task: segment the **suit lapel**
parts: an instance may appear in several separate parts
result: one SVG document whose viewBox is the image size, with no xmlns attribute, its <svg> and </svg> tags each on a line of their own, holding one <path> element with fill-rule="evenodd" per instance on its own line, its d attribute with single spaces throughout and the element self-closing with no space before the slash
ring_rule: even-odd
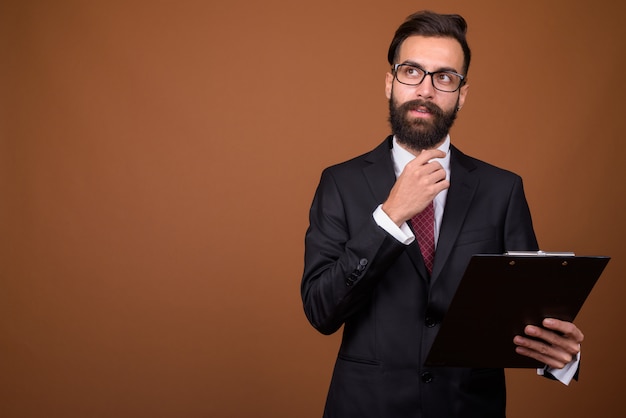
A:
<svg viewBox="0 0 626 418">
<path fill-rule="evenodd" d="M 370 164 L 363 169 L 363 173 L 377 202 L 384 202 L 387 198 L 391 189 L 395 182 L 395 175 L 390 152 L 392 145 L 391 141 L 392 137 L 388 137 L 383 143 L 369 153 L 365 158 Z"/>
<path fill-rule="evenodd" d="M 451 178 L 438 241 L 434 262 L 431 283 L 435 281 L 441 272 L 449 256 L 459 234 L 479 182 L 477 178 L 471 174 L 475 167 L 470 159 L 453 146 L 451 146 L 451 158 L 450 162 Z"/>
</svg>

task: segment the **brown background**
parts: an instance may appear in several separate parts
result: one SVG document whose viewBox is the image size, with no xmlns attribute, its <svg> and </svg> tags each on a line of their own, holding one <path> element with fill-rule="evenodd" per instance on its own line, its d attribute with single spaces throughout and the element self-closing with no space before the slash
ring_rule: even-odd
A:
<svg viewBox="0 0 626 418">
<path fill-rule="evenodd" d="M 388 132 L 384 80 L 387 46 L 397 25 L 410 13 L 422 7 L 466 16 L 474 58 L 470 74 L 470 94 L 453 132 L 453 141 L 464 151 L 522 174 L 542 248 L 614 257 L 576 321 L 586 333 L 581 380 L 568 387 L 536 377 L 531 370 L 508 370 L 509 417 L 615 417 L 623 414 L 624 344 L 624 272 L 625 152 L 623 128 L 626 30 L 617 1 L 584 2 L 531 0 L 526 2 L 298 1 L 4 1 L 0 2 L 0 410 L 2 417 L 320 417 L 340 336 L 319 336 L 303 318 L 299 290 L 308 208 L 322 168 L 373 148 Z"/>
</svg>

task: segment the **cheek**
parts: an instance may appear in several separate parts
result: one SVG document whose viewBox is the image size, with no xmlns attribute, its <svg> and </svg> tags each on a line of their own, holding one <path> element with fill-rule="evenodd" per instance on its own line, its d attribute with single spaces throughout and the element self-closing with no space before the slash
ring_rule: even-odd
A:
<svg viewBox="0 0 626 418">
<path fill-rule="evenodd" d="M 455 97 L 448 98 L 440 103 L 435 103 L 445 112 L 449 112 L 455 110 L 460 104 L 460 97 L 457 95 L 453 96 Z"/>
<path fill-rule="evenodd" d="M 411 95 L 404 92 L 402 88 L 398 88 L 394 89 L 392 87 L 390 94 L 389 100 L 391 100 L 393 104 L 397 107 L 402 105 L 408 102 L 416 99 L 416 97 Z"/>
</svg>

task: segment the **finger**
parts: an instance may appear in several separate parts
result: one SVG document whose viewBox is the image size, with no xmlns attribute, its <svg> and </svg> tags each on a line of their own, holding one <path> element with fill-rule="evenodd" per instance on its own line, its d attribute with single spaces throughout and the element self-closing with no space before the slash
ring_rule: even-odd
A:
<svg viewBox="0 0 626 418">
<path fill-rule="evenodd" d="M 545 352 L 533 350 L 523 346 L 517 346 L 515 350 L 519 354 L 536 360 L 540 363 L 544 364 L 552 368 L 557 369 L 561 369 L 571 362 L 573 358 L 571 357 L 556 356 L 552 353 L 545 351 Z"/>
<path fill-rule="evenodd" d="M 541 328 L 535 327 L 534 331 L 540 333 L 540 337 L 551 344 L 558 346 L 574 356 L 576 356 L 580 351 L 580 347 L 584 337 L 582 331 L 571 322 L 563 321 L 552 318 L 547 318 L 541 323 L 544 327 L 552 331 L 541 330 Z"/>
<path fill-rule="evenodd" d="M 406 165 L 405 170 L 409 169 L 408 170 L 412 172 L 418 172 L 424 170 L 428 170 L 428 172 L 433 171 L 440 168 L 443 169 L 443 168 L 439 162 L 432 158 L 424 157 L 421 155 L 411 161 Z"/>
<path fill-rule="evenodd" d="M 545 318 L 541 324 L 546 328 L 555 331 L 568 338 L 572 339 L 578 343 L 582 343 L 584 339 L 584 335 L 580 329 L 573 324 L 573 323 L 552 318 Z"/>
<path fill-rule="evenodd" d="M 570 336 L 563 336 L 554 331 L 540 328 L 535 326 L 527 326 L 523 331 L 532 338 L 527 338 L 520 336 L 514 337 L 514 343 L 519 346 L 515 349 L 518 353 L 535 359 L 555 368 L 561 368 L 576 358 L 580 350 L 580 341 L 574 339 Z M 556 324 L 557 328 L 580 332 L 575 326 L 571 327 L 563 323 Z"/>
<path fill-rule="evenodd" d="M 540 362 L 555 368 L 562 368 L 575 358 L 576 354 L 569 353 L 557 346 L 553 346 L 544 342 L 519 336 L 515 336 L 514 342 L 517 346 L 515 351 L 519 354 L 536 359 Z"/>
<path fill-rule="evenodd" d="M 530 336 L 540 339 L 549 345 L 566 353 L 572 356 L 577 355 L 580 350 L 580 344 L 582 339 L 578 340 L 567 334 L 561 334 L 551 330 L 542 329 L 542 328 L 528 325 L 525 329 L 525 333 Z"/>
<path fill-rule="evenodd" d="M 430 170 L 429 175 L 429 179 L 434 183 L 436 183 L 446 179 L 447 174 L 445 170 L 440 163 L 436 162 L 431 162 L 426 165 L 427 169 Z"/>
<path fill-rule="evenodd" d="M 422 187 L 426 187 L 442 180 L 446 179 L 446 172 L 442 165 L 438 162 L 428 162 L 421 164 L 415 159 L 407 165 L 399 178 L 405 179 L 413 183 Z"/>
<path fill-rule="evenodd" d="M 416 160 L 422 164 L 425 164 L 429 162 L 434 159 L 440 158 L 444 158 L 447 154 L 445 152 L 438 149 L 429 149 L 427 150 L 423 150 L 416 158 Z"/>
</svg>

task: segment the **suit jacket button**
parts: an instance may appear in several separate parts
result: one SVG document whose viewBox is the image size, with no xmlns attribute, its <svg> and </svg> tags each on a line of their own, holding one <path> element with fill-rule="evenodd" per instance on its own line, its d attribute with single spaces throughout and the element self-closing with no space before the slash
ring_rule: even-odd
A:
<svg viewBox="0 0 626 418">
<path fill-rule="evenodd" d="M 434 377 L 432 373 L 430 372 L 424 372 L 421 376 L 422 381 L 425 383 L 431 383 L 434 379 Z"/>
<path fill-rule="evenodd" d="M 357 270 L 359 271 L 363 271 L 368 263 L 368 260 L 364 258 L 363 258 L 361 259 L 360 259 L 358 267 L 357 265 Z"/>
<path fill-rule="evenodd" d="M 425 319 L 425 326 L 429 328 L 435 327 L 437 325 L 437 321 L 434 317 L 430 316 L 427 316 Z"/>
</svg>

